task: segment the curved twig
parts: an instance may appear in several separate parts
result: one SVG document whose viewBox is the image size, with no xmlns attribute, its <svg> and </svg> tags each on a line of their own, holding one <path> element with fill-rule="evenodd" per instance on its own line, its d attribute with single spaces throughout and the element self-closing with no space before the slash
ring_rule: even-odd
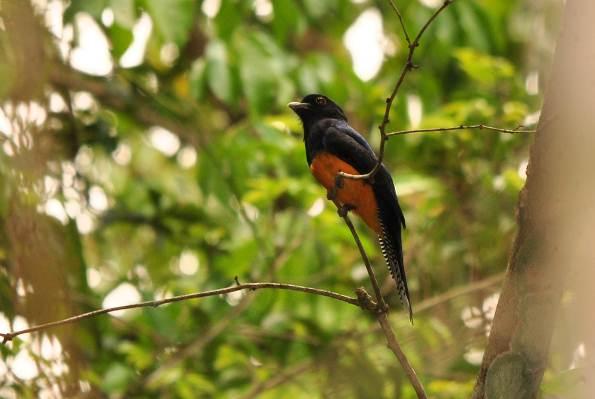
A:
<svg viewBox="0 0 595 399">
<path fill-rule="evenodd" d="M 327 297 L 351 304 L 360 307 L 358 299 L 341 294 L 332 291 L 290 284 L 266 282 L 248 283 L 225 288 L 171 297 L 159 300 L 149 301 L 96 310 L 74 316 L 60 320 L 41 324 L 14 332 L 0 333 L 0 335 L 3 339 L 2 344 L 12 340 L 17 336 L 47 329 L 79 321 L 80 320 L 120 310 L 149 307 L 157 307 L 165 304 L 206 297 L 226 294 L 242 290 L 275 289 L 280 289 L 296 291 Z"/>
<path fill-rule="evenodd" d="M 381 139 L 377 163 L 372 170 L 367 173 L 358 175 L 349 174 L 344 172 L 339 172 L 339 176 L 357 180 L 365 180 L 372 179 L 380 168 L 384 157 L 385 145 L 387 138 L 386 128 L 389 122 L 389 118 L 392 105 L 401 86 L 408 72 L 417 67 L 413 62 L 413 56 L 416 49 L 419 45 L 421 38 L 431 24 L 443 10 L 447 8 L 454 0 L 444 0 L 444 2 L 431 16 L 422 27 L 412 42 L 409 43 L 409 50 L 406 61 L 402 69 L 398 79 L 390 95 L 386 100 L 385 112 L 379 128 Z"/>
</svg>

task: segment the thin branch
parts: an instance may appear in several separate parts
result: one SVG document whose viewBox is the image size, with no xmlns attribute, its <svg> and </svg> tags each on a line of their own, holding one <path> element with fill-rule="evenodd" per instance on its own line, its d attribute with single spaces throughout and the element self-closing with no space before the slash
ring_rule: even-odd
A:
<svg viewBox="0 0 595 399">
<path fill-rule="evenodd" d="M 340 176 L 358 180 L 365 180 L 372 179 L 380 168 L 384 157 L 385 145 L 387 138 L 386 128 L 389 122 L 389 118 L 392 105 L 401 86 L 408 72 L 417 67 L 413 62 L 413 56 L 416 49 L 419 45 L 421 38 L 431 24 L 443 10 L 447 8 L 454 0 L 444 0 L 442 6 L 437 9 L 421 28 L 413 41 L 409 45 L 409 50 L 406 61 L 402 69 L 399 77 L 394 87 L 390 96 L 386 100 L 385 112 L 381 123 L 379 127 L 381 138 L 380 146 L 377 163 L 372 170 L 367 173 L 358 175 L 354 175 L 342 172 L 338 172 Z"/>
<path fill-rule="evenodd" d="M 312 359 L 291 366 L 285 367 L 274 372 L 269 379 L 254 384 L 251 388 L 241 399 L 251 399 L 262 396 L 263 393 L 276 388 L 283 384 L 290 383 L 297 379 L 301 375 L 321 367 L 329 357 L 330 354 L 333 359 L 338 356 L 349 347 L 348 342 L 352 339 L 359 339 L 360 333 L 354 330 L 347 330 L 334 338 L 329 348 L 321 348 L 321 343 L 318 339 L 307 343 L 318 349 Z M 272 335 L 268 334 L 264 338 L 268 338 Z M 278 334 L 273 336 L 279 338 Z M 299 337 L 303 339 L 307 337 Z"/>
<path fill-rule="evenodd" d="M 378 322 L 387 340 L 387 345 L 396 356 L 415 391 L 417 395 L 418 399 L 428 399 L 422 384 L 417 375 L 400 346 L 387 318 L 388 311 L 388 307 L 385 303 L 381 294 L 378 283 L 368 257 L 363 247 L 360 239 L 350 219 L 345 211 L 339 207 L 339 213 L 349 228 L 357 245 L 369 275 L 377 300 L 377 304 L 375 307 L 369 303 L 371 299 L 365 290 L 360 288 L 356 291 L 361 307 L 366 308 L 371 312 L 375 314 Z"/>
<path fill-rule="evenodd" d="M 382 313 L 377 316 L 377 319 L 384 334 L 387 340 L 387 345 L 398 359 L 415 391 L 419 399 L 427 399 L 427 396 L 419 378 L 402 350 L 391 327 L 386 313 Z"/>
<path fill-rule="evenodd" d="M 339 215 L 342 217 L 351 232 L 354 239 L 357 245 L 363 261 L 367 270 L 374 292 L 376 299 L 376 303 L 380 310 L 386 312 L 388 308 L 384 300 L 377 280 L 375 274 L 368 257 L 364 249 L 360 239 L 350 218 L 348 214 L 343 207 L 338 204 L 334 199 L 333 201 L 337 207 Z"/>
<path fill-rule="evenodd" d="M 467 295 L 476 291 L 483 290 L 500 283 L 504 280 L 505 273 L 500 273 L 486 278 L 482 280 L 471 282 L 465 285 L 461 285 L 453 288 L 441 294 L 434 296 L 423 301 L 416 305 L 416 313 L 418 314 L 434 307 L 438 305 L 449 301 L 460 296 Z"/>
<path fill-rule="evenodd" d="M 3 343 L 10 341 L 20 335 L 31 333 L 79 321 L 88 318 L 120 310 L 149 307 L 157 307 L 165 304 L 206 297 L 221 295 L 243 290 L 272 289 L 279 289 L 297 291 L 332 298 L 359 307 L 360 303 L 357 299 L 331 291 L 309 287 L 290 284 L 266 282 L 248 283 L 225 288 L 183 295 L 152 301 L 148 301 L 132 304 L 119 306 L 92 311 L 57 321 L 50 322 L 13 332 L 5 333 L 0 333 L 0 337 L 3 337 Z"/>
<path fill-rule="evenodd" d="M 405 26 L 403 18 L 394 0 L 388 0 L 390 5 L 397 15 L 398 18 L 403 31 L 404 36 L 406 41 L 408 45 L 411 45 L 411 41 Z"/>
<path fill-rule="evenodd" d="M 453 127 L 443 128 L 429 128 L 419 129 L 403 130 L 392 132 L 386 133 L 387 139 L 393 136 L 411 134 L 415 133 L 434 132 L 445 132 L 476 129 L 483 130 L 487 130 L 504 133 L 513 134 L 522 134 L 535 133 L 535 130 L 524 130 L 519 127 L 514 129 L 510 129 L 500 128 L 482 124 L 476 124 L 474 125 L 461 125 Z"/>
<path fill-rule="evenodd" d="M 318 366 L 315 360 L 301 363 L 277 373 L 271 378 L 253 386 L 241 399 L 253 399 L 258 397 L 265 391 L 273 389 L 294 379 L 300 375 L 313 369 Z"/>
<path fill-rule="evenodd" d="M 220 172 L 221 175 L 237 205 L 240 216 L 248 226 L 255 241 L 259 249 L 261 257 L 267 253 L 267 241 L 263 239 L 256 223 L 249 215 L 245 205 L 241 199 L 241 195 L 233 180 L 225 172 Z M 209 156 L 212 162 L 219 168 L 222 168 L 217 157 Z"/>
<path fill-rule="evenodd" d="M 411 46 L 417 47 L 421 38 L 425 32 L 431 24 L 437 17 L 440 13 L 452 3 L 455 1 L 453 0 L 444 0 L 444 1 L 440 8 L 437 9 L 428 20 L 420 30 L 413 42 Z"/>
</svg>

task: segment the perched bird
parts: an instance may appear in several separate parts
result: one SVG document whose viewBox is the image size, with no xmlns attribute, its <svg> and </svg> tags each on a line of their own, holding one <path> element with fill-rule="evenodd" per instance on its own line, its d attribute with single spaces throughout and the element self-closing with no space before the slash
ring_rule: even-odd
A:
<svg viewBox="0 0 595 399">
<path fill-rule="evenodd" d="M 304 97 L 301 102 L 292 102 L 287 105 L 302 119 L 307 160 L 311 172 L 320 184 L 326 188 L 330 198 L 338 202 L 341 206 L 354 212 L 377 234 L 384 258 L 396 283 L 401 301 L 407 309 L 412 320 L 412 311 L 404 267 L 401 234 L 401 227 L 405 228 L 405 220 L 398 201 L 392 178 L 383 164 L 370 181 L 345 178 L 337 178 L 339 171 L 351 174 L 364 174 L 370 172 L 377 163 L 378 159 L 371 147 L 364 137 L 348 124 L 347 118 L 342 109 L 326 96 L 318 94 L 311 94 Z"/>
</svg>

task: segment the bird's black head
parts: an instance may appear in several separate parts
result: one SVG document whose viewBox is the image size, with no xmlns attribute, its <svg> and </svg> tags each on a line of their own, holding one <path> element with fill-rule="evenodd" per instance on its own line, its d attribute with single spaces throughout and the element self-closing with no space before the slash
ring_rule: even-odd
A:
<svg viewBox="0 0 595 399">
<path fill-rule="evenodd" d="M 328 118 L 338 119 L 348 121 L 342 109 L 329 98 L 320 94 L 309 94 L 302 99 L 301 102 L 292 102 L 287 105 L 300 117 L 305 127 L 318 120 Z"/>
</svg>

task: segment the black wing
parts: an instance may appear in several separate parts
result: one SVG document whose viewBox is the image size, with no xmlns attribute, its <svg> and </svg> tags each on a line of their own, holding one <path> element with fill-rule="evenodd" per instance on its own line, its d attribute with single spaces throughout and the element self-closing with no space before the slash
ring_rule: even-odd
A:
<svg viewBox="0 0 595 399">
<path fill-rule="evenodd" d="M 322 144 L 323 150 L 332 154 L 351 165 L 360 173 L 367 173 L 376 165 L 377 161 L 376 155 L 364 138 L 352 128 L 346 129 L 341 126 L 329 126 L 324 132 L 322 139 Z"/>
<path fill-rule="evenodd" d="M 374 159 L 376 159 L 376 155 L 370 145 L 364 137 L 358 132 L 350 126 L 347 122 L 343 121 L 338 121 L 334 127 L 341 132 L 352 138 L 354 140 L 359 144 L 367 149 Z"/>
</svg>

